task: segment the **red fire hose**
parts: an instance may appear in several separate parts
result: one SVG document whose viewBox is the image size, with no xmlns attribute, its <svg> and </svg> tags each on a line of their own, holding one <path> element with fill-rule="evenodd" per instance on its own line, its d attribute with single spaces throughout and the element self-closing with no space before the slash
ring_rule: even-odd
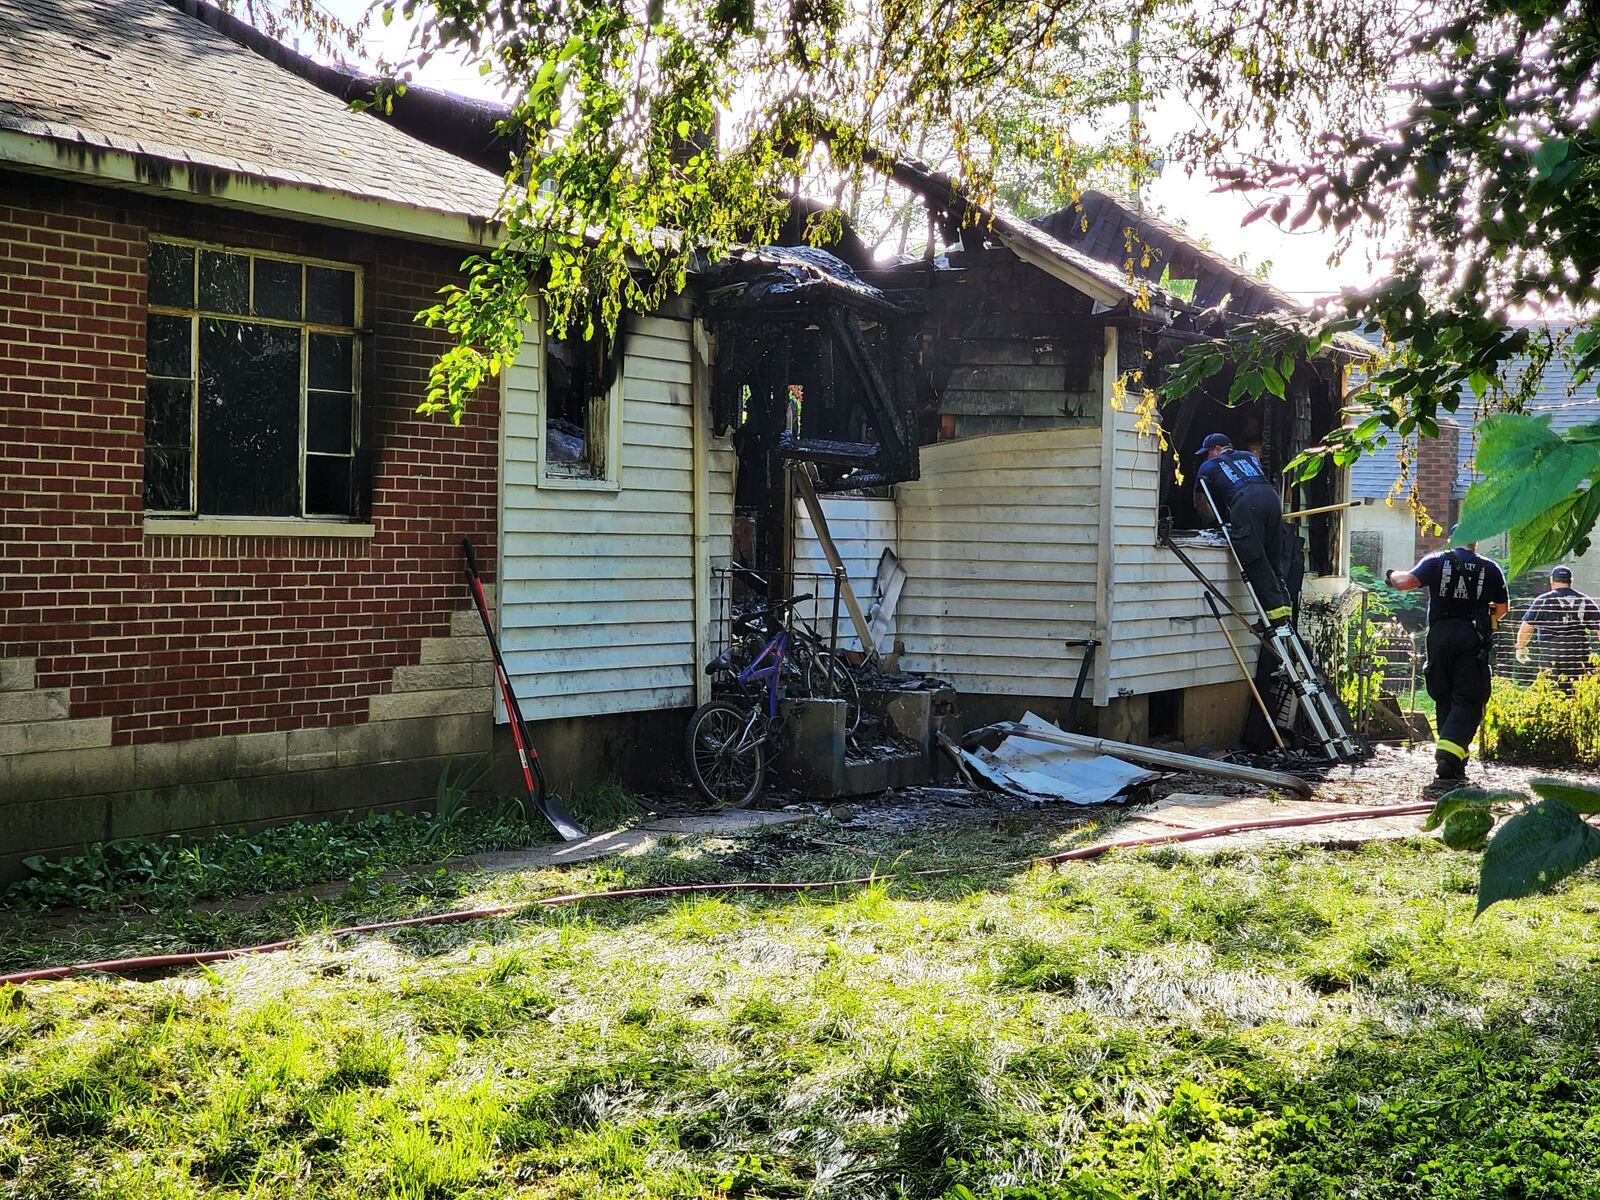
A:
<svg viewBox="0 0 1600 1200">
<path fill-rule="evenodd" d="M 217 950 L 135 957 L 36 969 L 0 975 L 0 986 L 55 979 L 94 972 L 129 973 L 189 966 L 284 950 L 316 937 L 331 937 L 468 921 L 512 914 L 526 909 L 559 907 L 582 902 L 737 892 L 784 893 L 868 885 L 890 878 L 928 877 L 970 871 L 971 866 L 923 869 L 894 876 L 872 875 L 821 881 L 733 882 L 657 886 L 562 894 L 508 904 L 340 928 L 271 943 Z M 1434 808 L 1430 802 L 1376 807 L 1353 807 L 1346 811 L 1305 816 L 1246 820 L 1181 832 L 1099 843 L 1047 856 L 998 864 L 993 867 L 1040 865 L 1095 858 L 1112 850 L 1192 841 L 1259 829 L 1289 828 L 1337 822 L 1425 814 Z"/>
</svg>

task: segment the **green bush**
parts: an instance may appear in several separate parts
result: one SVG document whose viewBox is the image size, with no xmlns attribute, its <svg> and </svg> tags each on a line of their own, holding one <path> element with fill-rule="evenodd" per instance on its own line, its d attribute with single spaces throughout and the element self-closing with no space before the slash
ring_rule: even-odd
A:
<svg viewBox="0 0 1600 1200">
<path fill-rule="evenodd" d="M 1529 686 L 1521 686 L 1508 679 L 1496 679 L 1480 732 L 1480 748 L 1484 759 L 1510 763 L 1556 767 L 1600 764 L 1600 675 L 1588 675 L 1576 681 L 1570 691 L 1543 672 Z"/>
</svg>

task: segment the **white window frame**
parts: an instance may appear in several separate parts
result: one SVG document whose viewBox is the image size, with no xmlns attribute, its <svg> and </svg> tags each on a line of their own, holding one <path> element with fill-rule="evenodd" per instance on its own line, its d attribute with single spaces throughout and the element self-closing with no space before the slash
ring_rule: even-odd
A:
<svg viewBox="0 0 1600 1200">
<path fill-rule="evenodd" d="M 364 270 L 359 264 L 162 235 L 148 239 L 145 260 L 149 263 L 149 247 L 157 243 L 189 247 L 195 251 L 195 275 L 192 292 L 193 306 L 184 308 L 153 304 L 146 293 L 146 314 L 189 318 L 191 361 L 189 506 L 185 509 L 143 509 L 145 519 L 162 525 L 190 521 L 213 522 L 245 521 L 256 525 L 293 523 L 314 526 L 361 522 L 358 514 L 311 513 L 306 510 L 306 454 L 323 454 L 306 448 L 310 391 L 308 384 L 310 336 L 317 334 L 348 336 L 352 342 L 351 480 L 360 465 L 363 393 Z M 200 512 L 198 504 L 198 435 L 200 364 L 199 323 L 205 317 L 300 330 L 301 343 L 297 443 L 297 461 L 300 513 L 268 516 Z M 306 321 L 214 312 L 200 307 L 198 268 L 202 251 L 244 256 L 249 258 L 293 263 L 302 267 L 301 282 L 302 309 L 304 313 L 305 266 L 350 272 L 354 275 L 353 323 L 349 327 Z M 250 275 L 250 308 L 254 308 L 255 271 L 252 264 Z"/>
<path fill-rule="evenodd" d="M 536 424 L 537 486 L 557 490 L 574 490 L 604 492 L 618 492 L 622 486 L 623 413 L 627 359 L 620 339 L 615 350 L 618 357 L 615 378 L 605 397 L 606 441 L 604 452 L 605 469 L 603 476 L 588 476 L 553 470 L 548 454 L 547 425 L 550 409 L 550 383 L 547 373 L 549 333 L 541 314 L 539 324 L 538 357 L 539 398 Z"/>
</svg>

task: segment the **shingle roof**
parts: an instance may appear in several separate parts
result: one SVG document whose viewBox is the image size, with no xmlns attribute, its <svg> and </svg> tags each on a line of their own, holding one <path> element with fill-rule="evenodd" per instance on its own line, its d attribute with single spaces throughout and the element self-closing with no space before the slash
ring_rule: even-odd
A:
<svg viewBox="0 0 1600 1200">
<path fill-rule="evenodd" d="M 1133 255 L 1133 274 L 1154 284 L 1169 266 L 1172 280 L 1196 280 L 1193 303 L 1201 309 L 1213 308 L 1227 301 L 1227 312 L 1237 316 L 1251 316 L 1266 312 L 1301 312 L 1304 307 L 1268 283 L 1248 275 L 1236 264 L 1200 243 L 1180 227 L 1134 209 L 1104 192 L 1086 190 L 1078 203 L 1036 219 L 1033 223 L 1061 242 L 1098 261 L 1126 270 L 1129 255 L 1126 228 L 1134 231 L 1137 247 L 1149 247 L 1153 252 L 1146 264 L 1141 252 Z"/>
<path fill-rule="evenodd" d="M 493 217 L 503 186 L 498 176 L 411 138 L 374 117 L 354 111 L 309 82 L 273 64 L 161 0 L 0 0 L 0 128 L 73 145 L 237 175 L 271 184 L 295 185 L 471 218 Z"/>
</svg>

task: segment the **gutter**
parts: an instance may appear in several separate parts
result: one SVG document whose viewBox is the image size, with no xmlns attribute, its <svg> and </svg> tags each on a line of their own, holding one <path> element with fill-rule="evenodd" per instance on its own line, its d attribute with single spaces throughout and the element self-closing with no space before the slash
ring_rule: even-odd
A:
<svg viewBox="0 0 1600 1200">
<path fill-rule="evenodd" d="M 36 130 L 0 128 L 0 167 L 103 187 L 124 189 L 148 195 L 181 199 L 286 218 L 452 246 L 493 247 L 503 233 L 500 224 L 487 214 L 452 213 L 375 197 L 356 196 L 304 180 L 267 178 L 249 172 L 237 161 L 188 153 L 183 156 L 107 137 L 91 141 L 82 137 L 68 138 L 39 122 Z"/>
</svg>

